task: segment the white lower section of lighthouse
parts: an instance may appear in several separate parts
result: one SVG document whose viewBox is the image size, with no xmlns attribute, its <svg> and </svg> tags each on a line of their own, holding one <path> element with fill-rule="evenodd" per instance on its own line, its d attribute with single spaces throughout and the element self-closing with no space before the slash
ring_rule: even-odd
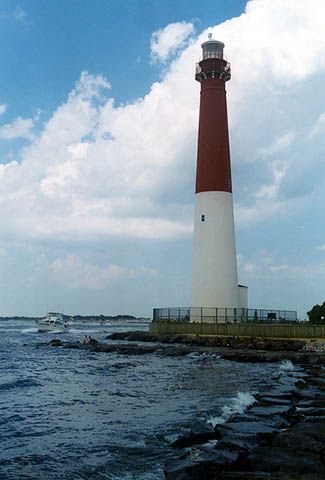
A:
<svg viewBox="0 0 325 480">
<path fill-rule="evenodd" d="M 195 209 L 193 255 L 193 264 L 191 306 L 192 309 L 207 307 L 233 309 L 243 306 L 239 298 L 237 264 L 235 242 L 233 199 L 231 193 L 222 191 L 198 192 L 195 197 Z"/>
</svg>

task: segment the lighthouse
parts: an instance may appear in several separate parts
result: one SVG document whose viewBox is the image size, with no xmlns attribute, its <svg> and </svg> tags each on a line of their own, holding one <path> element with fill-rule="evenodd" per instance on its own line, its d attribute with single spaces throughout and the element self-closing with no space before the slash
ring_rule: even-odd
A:
<svg viewBox="0 0 325 480">
<path fill-rule="evenodd" d="M 214 312 L 219 310 L 220 321 L 236 321 L 241 307 L 247 307 L 247 288 L 238 285 L 232 186 L 228 126 L 226 95 L 225 84 L 231 78 L 230 65 L 223 56 L 224 43 L 213 39 L 209 33 L 209 39 L 202 44 L 202 59 L 197 66 L 195 78 L 201 86 L 196 176 L 192 282 L 191 303 L 191 321 L 195 321 L 202 313 L 203 308 L 206 312 L 205 317 L 219 317 Z"/>
</svg>

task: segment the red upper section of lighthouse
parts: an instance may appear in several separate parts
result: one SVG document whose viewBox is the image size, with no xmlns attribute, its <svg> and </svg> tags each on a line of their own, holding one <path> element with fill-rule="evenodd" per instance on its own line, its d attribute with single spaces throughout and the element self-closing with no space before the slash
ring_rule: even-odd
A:
<svg viewBox="0 0 325 480">
<path fill-rule="evenodd" d="M 222 52 L 217 55 L 211 54 L 211 44 L 215 43 L 224 46 L 220 42 L 212 41 L 202 45 L 203 49 L 203 60 L 199 63 L 196 73 L 196 78 L 201 84 L 200 116 L 199 121 L 198 146 L 196 181 L 196 193 L 207 191 L 219 191 L 232 192 L 228 126 L 225 81 L 229 80 L 230 76 L 230 65 L 223 59 Z M 205 50 L 205 44 L 210 48 Z"/>
</svg>

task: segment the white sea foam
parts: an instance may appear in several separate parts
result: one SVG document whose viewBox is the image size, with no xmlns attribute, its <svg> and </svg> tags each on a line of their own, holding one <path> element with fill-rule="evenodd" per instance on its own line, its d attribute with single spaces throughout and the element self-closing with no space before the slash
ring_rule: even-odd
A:
<svg viewBox="0 0 325 480">
<path fill-rule="evenodd" d="M 16 330 L 19 331 L 22 333 L 33 333 L 37 332 L 38 328 L 37 330 L 37 327 L 29 327 L 31 328 L 27 328 L 20 330 Z"/>
<path fill-rule="evenodd" d="M 204 353 L 196 352 L 192 352 L 188 354 L 187 353 L 187 358 L 191 358 L 196 360 L 199 361 L 205 362 L 206 361 L 212 361 L 217 360 L 221 358 L 221 356 L 215 353 L 209 352 L 202 352 Z"/>
<path fill-rule="evenodd" d="M 239 414 L 244 412 L 248 406 L 252 405 L 256 400 L 252 394 L 248 392 L 238 392 L 236 397 L 230 399 L 228 404 L 223 407 L 221 415 L 213 417 L 207 420 L 215 427 L 216 425 L 221 423 L 225 423 L 230 416 L 235 413 L 239 413 Z"/>
<path fill-rule="evenodd" d="M 105 328 L 101 329 L 97 328 L 98 329 L 88 328 L 81 328 L 83 329 L 77 328 L 73 328 L 72 326 L 69 331 L 70 333 L 85 334 L 96 334 L 104 332 L 106 332 L 108 333 L 106 329 Z"/>
<path fill-rule="evenodd" d="M 292 371 L 296 369 L 292 362 L 289 360 L 284 359 L 280 364 L 279 368 L 280 372 L 285 372 Z"/>
</svg>

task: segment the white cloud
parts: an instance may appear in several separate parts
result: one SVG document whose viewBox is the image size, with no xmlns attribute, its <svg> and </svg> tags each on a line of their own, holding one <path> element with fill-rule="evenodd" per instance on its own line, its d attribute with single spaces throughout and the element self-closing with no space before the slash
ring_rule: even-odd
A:
<svg viewBox="0 0 325 480">
<path fill-rule="evenodd" d="M 317 246 L 316 249 L 320 251 L 325 252 L 325 244 L 324 244 Z"/>
<path fill-rule="evenodd" d="M 32 130 L 34 126 L 34 123 L 32 119 L 26 119 L 18 117 L 11 123 L 0 126 L 0 139 L 9 140 L 17 138 L 24 138 L 28 140 L 33 140 L 34 136 L 32 133 Z"/>
<path fill-rule="evenodd" d="M 288 148 L 293 142 L 295 140 L 296 136 L 295 132 L 291 131 L 281 135 L 281 136 L 273 141 L 272 144 L 265 147 L 261 147 L 257 152 L 257 157 L 262 156 L 269 157 L 279 153 Z"/>
<path fill-rule="evenodd" d="M 7 105 L 5 104 L 0 104 L 0 115 L 4 113 L 7 109 Z"/>
<path fill-rule="evenodd" d="M 103 288 L 107 286 L 107 282 L 113 281 L 118 279 L 146 277 L 154 277 L 158 275 L 157 271 L 147 267 L 141 266 L 135 269 L 131 269 L 116 265 L 110 265 L 103 267 L 86 262 L 74 255 L 69 255 L 62 259 L 59 258 L 50 263 L 48 267 L 51 279 L 62 285 L 72 288 Z"/>
<path fill-rule="evenodd" d="M 291 268 L 286 264 L 283 264 L 279 265 L 273 265 L 269 267 L 269 270 L 272 272 L 279 272 L 281 271 L 288 270 Z"/>
<path fill-rule="evenodd" d="M 278 278 L 279 279 L 292 279 L 299 280 L 303 285 L 303 280 L 309 278 L 324 278 L 325 274 L 325 262 L 306 261 L 300 264 L 294 263 L 281 263 L 277 255 L 264 250 L 251 253 L 249 259 L 243 255 L 238 255 L 238 266 L 239 270 L 249 283 L 253 278 L 263 280 L 263 285 L 265 285 L 265 281 Z"/>
<path fill-rule="evenodd" d="M 311 136 L 317 135 L 318 134 L 325 131 L 325 113 L 322 113 L 319 117 L 315 124 L 312 126 L 311 131 Z"/>
<path fill-rule="evenodd" d="M 153 36 L 152 43 L 153 55 L 165 60 L 176 47 L 182 49 L 181 54 L 168 65 L 161 81 L 153 84 L 145 97 L 123 105 L 116 105 L 109 95 L 110 84 L 102 75 L 96 76 L 83 72 L 67 99 L 53 114 L 36 137 L 32 139 L 33 120 L 21 119 L 0 128 L 1 138 L 13 138 L 18 134 L 33 141 L 21 151 L 21 163 L 13 161 L 0 168 L 0 215 L 7 220 L 1 223 L 0 232 L 26 237 L 58 239 L 66 241 L 94 238 L 127 237 L 163 240 L 190 237 L 192 230 L 194 184 L 199 93 L 199 85 L 192 79 L 195 63 L 200 55 L 200 46 L 210 32 L 226 44 L 226 53 L 232 65 L 233 79 L 227 84 L 229 109 L 232 159 L 236 176 L 236 210 L 237 226 L 248 228 L 277 216 L 295 215 L 317 202 L 325 202 L 324 136 L 316 124 L 322 125 L 325 71 L 323 24 L 321 20 L 325 14 L 325 2 L 314 0 L 312 9 L 309 1 L 267 2 L 251 0 L 244 15 L 208 29 L 184 46 L 184 40 L 193 34 L 193 25 L 181 22 L 169 25 Z"/>
<path fill-rule="evenodd" d="M 176 22 L 168 25 L 164 28 L 154 32 L 151 38 L 151 52 L 153 60 L 159 60 L 165 62 L 170 55 L 174 53 L 185 45 L 186 40 L 194 33 L 194 26 L 192 23 L 182 22 Z"/>
<path fill-rule="evenodd" d="M 239 270 L 249 274 L 253 273 L 256 270 L 257 266 L 255 262 L 250 261 L 246 259 L 243 255 L 239 254 L 237 256 L 237 263 Z"/>
</svg>

